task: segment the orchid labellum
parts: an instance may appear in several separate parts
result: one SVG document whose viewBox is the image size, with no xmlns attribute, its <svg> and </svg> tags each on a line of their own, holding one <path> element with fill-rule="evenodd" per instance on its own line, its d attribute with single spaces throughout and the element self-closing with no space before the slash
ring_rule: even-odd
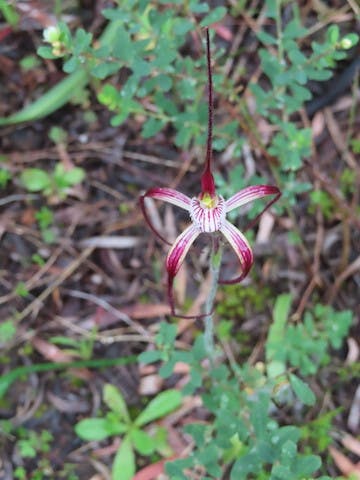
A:
<svg viewBox="0 0 360 480">
<path fill-rule="evenodd" d="M 280 197 L 281 193 L 276 186 L 260 185 L 245 187 L 227 200 L 216 193 L 215 183 L 212 173 L 212 136 L 213 114 L 213 93 L 209 33 L 206 28 L 208 87 L 208 131 L 205 167 L 201 177 L 201 191 L 198 196 L 191 198 L 180 192 L 171 188 L 163 187 L 150 188 L 145 194 L 140 197 L 140 204 L 144 217 L 152 230 L 162 241 L 171 245 L 158 231 L 152 223 L 146 209 L 146 197 L 167 202 L 188 211 L 192 223 L 179 235 L 171 247 L 166 259 L 166 267 L 168 275 L 168 295 L 172 314 L 176 316 L 173 295 L 173 282 L 192 244 L 201 233 L 214 234 L 220 232 L 234 250 L 240 263 L 241 271 L 240 275 L 230 280 L 220 280 L 221 283 L 238 283 L 248 274 L 253 262 L 253 255 L 252 250 L 245 236 L 231 223 L 226 218 L 227 214 L 233 210 L 257 199 L 273 196 L 256 219 L 261 215 Z"/>
</svg>

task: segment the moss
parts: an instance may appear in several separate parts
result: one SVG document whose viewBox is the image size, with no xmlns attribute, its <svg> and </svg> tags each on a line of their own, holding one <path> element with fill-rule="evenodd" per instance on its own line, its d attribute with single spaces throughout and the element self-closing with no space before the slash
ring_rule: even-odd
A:
<svg viewBox="0 0 360 480">
<path fill-rule="evenodd" d="M 230 285 L 223 288 L 220 294 L 218 304 L 216 308 L 216 312 L 220 316 L 222 320 L 230 319 L 234 320 L 240 318 L 245 318 L 250 316 L 250 314 L 259 313 L 264 310 L 267 301 L 271 295 L 271 291 L 269 287 L 264 287 L 261 289 L 257 289 L 254 285 L 244 286 L 240 284 L 235 285 Z"/>
</svg>

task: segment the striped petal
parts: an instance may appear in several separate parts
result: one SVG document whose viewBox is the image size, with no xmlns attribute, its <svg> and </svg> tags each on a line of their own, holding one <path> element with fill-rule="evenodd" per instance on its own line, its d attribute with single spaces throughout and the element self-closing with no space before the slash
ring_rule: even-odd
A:
<svg viewBox="0 0 360 480">
<path fill-rule="evenodd" d="M 229 284 L 237 283 L 244 279 L 249 271 L 252 265 L 253 261 L 253 254 L 250 246 L 247 240 L 243 234 L 233 225 L 226 220 L 220 230 L 230 244 L 234 250 L 240 262 L 242 271 L 239 276 L 233 279 L 229 280 L 224 280 L 220 279 L 218 283 Z"/>
<path fill-rule="evenodd" d="M 226 208 L 226 212 L 229 212 L 234 209 L 244 205 L 250 202 L 264 197 L 270 195 L 275 195 L 275 197 L 265 208 L 262 213 L 268 208 L 276 201 L 277 201 L 281 194 L 280 190 L 276 186 L 260 185 L 246 187 L 241 190 L 231 197 L 225 202 Z"/>
<path fill-rule="evenodd" d="M 174 278 L 178 272 L 191 246 L 200 233 L 200 231 L 195 225 L 191 224 L 182 234 L 178 236 L 169 252 L 167 256 L 166 263 L 166 267 L 168 274 L 168 296 L 171 309 L 172 313 L 175 314 L 175 306 L 173 292 L 173 284 Z"/>
<path fill-rule="evenodd" d="M 149 197 L 167 202 L 177 206 L 185 210 L 190 211 L 191 201 L 189 197 L 182 193 L 174 189 L 162 187 L 158 187 L 156 188 L 152 188 L 146 192 L 144 196 Z"/>
<path fill-rule="evenodd" d="M 167 202 L 184 209 L 190 212 L 191 204 L 191 199 L 185 195 L 178 191 L 170 188 L 157 187 L 149 190 L 143 195 L 140 196 L 140 206 L 144 217 L 150 228 L 161 240 L 169 245 L 171 245 L 159 232 L 154 225 L 147 211 L 145 203 L 147 197 Z"/>
</svg>

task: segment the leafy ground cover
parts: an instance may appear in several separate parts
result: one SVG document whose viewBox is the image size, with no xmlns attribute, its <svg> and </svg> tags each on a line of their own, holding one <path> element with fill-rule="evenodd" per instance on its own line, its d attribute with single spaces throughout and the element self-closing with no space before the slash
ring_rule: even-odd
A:
<svg viewBox="0 0 360 480">
<path fill-rule="evenodd" d="M 6 479 L 113 479 L 117 480 L 186 479 L 360 479 L 359 294 L 360 289 L 359 36 L 360 9 L 356 1 L 296 2 L 281 0 L 224 2 L 122 1 L 11 2 L 0 0 L 0 210 L 1 255 L 0 260 L 0 477 Z M 208 122 L 205 29 L 210 26 L 214 96 L 213 158 L 217 191 L 226 198 L 251 185 L 276 184 L 283 196 L 245 234 L 254 251 L 254 266 L 241 284 L 218 286 L 212 316 L 215 338 L 200 313 L 213 291 L 209 236 L 200 236 L 175 279 L 174 296 L 182 312 L 192 318 L 172 317 L 167 297 L 165 259 L 169 248 L 158 242 L 146 225 L 139 206 L 139 196 L 153 186 L 179 188 L 191 197 L 200 193 L 200 176 L 204 167 Z M 149 202 L 146 209 L 153 225 L 172 242 L 190 221 L 180 210 Z M 264 208 L 260 200 L 227 216 L 240 230 L 252 221 Z M 225 248 L 221 269 L 229 275 L 239 274 L 233 253 Z"/>
</svg>

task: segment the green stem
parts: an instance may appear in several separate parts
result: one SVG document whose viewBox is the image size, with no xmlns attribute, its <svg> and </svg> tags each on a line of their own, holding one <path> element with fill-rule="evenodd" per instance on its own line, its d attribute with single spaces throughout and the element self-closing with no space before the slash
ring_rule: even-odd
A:
<svg viewBox="0 0 360 480">
<path fill-rule="evenodd" d="M 213 361 L 215 356 L 214 331 L 213 311 L 216 294 L 218 286 L 219 275 L 222 257 L 223 247 L 218 238 L 213 238 L 212 249 L 210 259 L 211 283 L 209 292 L 205 304 L 205 312 L 208 313 L 204 318 L 204 338 L 205 348 L 209 357 L 210 361 Z"/>
</svg>

